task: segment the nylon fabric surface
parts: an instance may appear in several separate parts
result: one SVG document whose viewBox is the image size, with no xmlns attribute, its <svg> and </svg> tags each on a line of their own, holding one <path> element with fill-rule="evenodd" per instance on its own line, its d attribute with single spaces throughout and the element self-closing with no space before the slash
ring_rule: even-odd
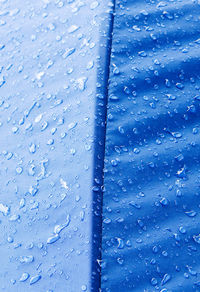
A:
<svg viewBox="0 0 200 292">
<path fill-rule="evenodd" d="M 193 291 L 200 291 L 200 181 L 200 40 L 200 1 L 169 1 L 133 1 L 117 0 L 114 21 L 110 72 L 108 102 L 104 179 L 102 258 L 101 265 L 102 273 L 101 288 L 103 292 L 158 291 L 188 292 Z"/>
<path fill-rule="evenodd" d="M 84 0 L 33 0 L 0 0 L 0 163 L 0 253 L 1 257 L 0 274 L 0 292 L 76 292 L 91 291 L 92 233 L 92 203 L 93 150 L 96 80 L 96 60 L 98 56 L 100 21 L 99 15 L 105 11 L 104 1 Z"/>
</svg>

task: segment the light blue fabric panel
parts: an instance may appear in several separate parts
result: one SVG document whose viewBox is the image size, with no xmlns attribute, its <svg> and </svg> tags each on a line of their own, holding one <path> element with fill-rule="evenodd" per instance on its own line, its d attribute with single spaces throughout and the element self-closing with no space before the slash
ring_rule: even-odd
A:
<svg viewBox="0 0 200 292">
<path fill-rule="evenodd" d="M 0 291 L 11 292 L 47 292 L 72 292 L 91 291 L 92 234 L 92 198 L 94 124 L 97 60 L 99 52 L 99 32 L 101 20 L 100 16 L 106 9 L 102 1 L 88 0 L 34 0 L 0 0 L 0 153 L 0 253 L 1 257 L 0 278 Z"/>
</svg>

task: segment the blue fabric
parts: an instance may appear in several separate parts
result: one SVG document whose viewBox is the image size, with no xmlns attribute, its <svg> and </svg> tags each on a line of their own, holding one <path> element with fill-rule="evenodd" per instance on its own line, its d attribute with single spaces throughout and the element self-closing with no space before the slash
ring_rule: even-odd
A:
<svg viewBox="0 0 200 292">
<path fill-rule="evenodd" d="M 200 34 L 200 0 L 175 1 L 137 0 L 96 1 L 92 0 L 48 0 L 22 1 L 0 0 L 0 134 L 0 184 L 1 188 L 0 203 L 0 252 L 1 256 L 0 279 L 0 291 L 11 292 L 39 291 L 58 292 L 100 291 L 105 292 L 177 291 L 181 292 L 200 291 L 200 226 L 199 222 L 200 200 L 199 194 L 200 180 L 199 167 L 200 163 L 199 112 L 200 89 L 199 58 Z"/>
<path fill-rule="evenodd" d="M 96 81 L 97 59 L 99 52 L 99 42 L 100 16 L 106 9 L 103 1 L 87 0 L 59 0 L 0 0 L 0 163 L 0 253 L 1 257 L 0 274 L 0 291 L 11 292 L 74 292 L 91 291 L 92 233 L 92 211 L 93 149 Z"/>
<path fill-rule="evenodd" d="M 200 76 L 199 72 L 200 64 L 200 27 L 199 23 L 200 7 L 199 1 L 143 1 L 117 0 L 114 21 L 109 87 L 106 141 L 103 211 L 103 224 L 102 257 L 101 265 L 102 271 L 102 292 L 157 291 L 177 291 L 181 292 L 200 291 L 200 225 L 199 221 L 200 211 L 200 131 L 199 127 L 200 115 Z"/>
</svg>

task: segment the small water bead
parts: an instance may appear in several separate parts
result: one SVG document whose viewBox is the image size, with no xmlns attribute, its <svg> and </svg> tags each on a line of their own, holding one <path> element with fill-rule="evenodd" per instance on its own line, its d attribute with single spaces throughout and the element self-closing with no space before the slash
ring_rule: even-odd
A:
<svg viewBox="0 0 200 292">
<path fill-rule="evenodd" d="M 58 118 L 57 123 L 58 126 L 60 126 L 64 124 L 64 119 L 65 118 L 62 117 Z"/>
<path fill-rule="evenodd" d="M 157 40 L 157 37 L 153 34 L 151 32 L 150 37 L 152 40 Z"/>
<path fill-rule="evenodd" d="M 80 211 L 80 220 L 83 221 L 84 221 L 85 215 L 85 211 L 81 210 L 83 211 Z"/>
<path fill-rule="evenodd" d="M 141 28 L 136 25 L 135 25 L 131 28 L 135 31 L 140 32 L 141 30 Z"/>
<path fill-rule="evenodd" d="M 124 134 L 124 128 L 120 126 L 118 128 L 119 133 Z"/>
<path fill-rule="evenodd" d="M 128 205 L 130 205 L 136 208 L 137 209 L 141 209 L 141 205 L 133 201 L 132 201 L 128 203 L 130 204 Z"/>
<path fill-rule="evenodd" d="M 19 128 L 16 126 L 15 125 L 12 129 L 12 131 L 14 134 L 18 132 Z"/>
<path fill-rule="evenodd" d="M 181 138 L 182 136 L 182 134 L 178 132 L 171 132 L 171 135 L 176 138 Z"/>
<path fill-rule="evenodd" d="M 36 151 L 36 145 L 33 143 L 32 143 L 29 148 L 29 152 L 31 153 L 35 153 Z"/>
<path fill-rule="evenodd" d="M 114 64 L 112 65 L 114 66 L 113 73 L 115 75 L 119 75 L 120 73 L 119 68 Z"/>
<path fill-rule="evenodd" d="M 35 174 L 35 165 L 33 164 L 31 164 L 28 170 L 28 174 L 31 176 L 34 176 Z"/>
<path fill-rule="evenodd" d="M 29 191 L 30 195 L 35 196 L 37 194 L 38 190 L 37 186 L 30 186 Z"/>
<path fill-rule="evenodd" d="M 49 145 L 53 145 L 54 143 L 54 139 L 49 139 L 46 144 Z"/>
<path fill-rule="evenodd" d="M 109 218 L 105 218 L 103 221 L 103 223 L 107 224 L 111 223 L 111 219 Z"/>
<path fill-rule="evenodd" d="M 96 9 L 99 5 L 99 2 L 97 1 L 93 1 L 90 5 L 90 9 L 92 10 Z"/>
<path fill-rule="evenodd" d="M 83 290 L 81 291 L 87 291 L 87 286 L 86 285 L 82 285 L 81 289 Z"/>
<path fill-rule="evenodd" d="M 197 271 L 195 270 L 191 267 L 187 266 L 188 270 L 190 274 L 190 275 L 195 276 L 197 275 Z"/>
<path fill-rule="evenodd" d="M 0 204 L 0 212 L 3 213 L 4 216 L 8 216 L 10 213 L 10 207 L 1 203 Z"/>
<path fill-rule="evenodd" d="M 169 101 L 170 100 L 176 100 L 176 96 L 170 94 L 166 94 L 166 95 Z"/>
<path fill-rule="evenodd" d="M 58 234 L 65 228 L 70 224 L 70 215 L 67 215 L 66 222 L 61 225 L 56 225 L 54 228 L 54 233 L 57 234 Z"/>
<path fill-rule="evenodd" d="M 124 262 L 125 261 L 121 258 L 117 258 L 117 263 L 120 265 L 122 265 Z"/>
<path fill-rule="evenodd" d="M 155 254 L 158 253 L 158 247 L 156 246 L 154 246 L 152 250 L 154 254 L 155 252 Z"/>
<path fill-rule="evenodd" d="M 185 214 L 189 217 L 195 217 L 197 213 L 193 210 L 189 211 L 186 211 Z"/>
<path fill-rule="evenodd" d="M 137 53 L 139 54 L 138 55 L 142 57 L 147 57 L 147 56 L 146 52 L 142 51 L 141 51 Z"/>
<path fill-rule="evenodd" d="M 159 283 L 158 282 L 156 278 L 152 278 L 151 280 L 151 284 L 154 286 L 155 286 Z"/>
<path fill-rule="evenodd" d="M 30 255 L 31 256 L 20 256 L 19 261 L 22 263 L 32 263 L 34 260 L 34 256 Z"/>
<path fill-rule="evenodd" d="M 11 279 L 10 281 L 12 285 L 13 283 L 13 286 L 16 282 L 16 280 L 15 279 Z"/>
<path fill-rule="evenodd" d="M 162 279 L 161 284 L 161 285 L 165 285 L 166 283 L 170 281 L 171 277 L 169 274 L 165 274 Z"/>
<path fill-rule="evenodd" d="M 68 129 L 71 130 L 73 129 L 77 126 L 77 122 L 73 122 L 68 125 Z"/>
<path fill-rule="evenodd" d="M 181 90 L 185 87 L 184 86 L 182 83 L 176 83 L 176 87 Z"/>
<path fill-rule="evenodd" d="M 71 33 L 69 34 L 73 33 L 79 29 L 80 28 L 76 25 L 71 25 L 68 29 L 68 33 Z"/>
<path fill-rule="evenodd" d="M 111 101 L 118 101 L 119 99 L 119 97 L 114 95 L 110 95 L 109 98 Z"/>
<path fill-rule="evenodd" d="M 43 115 L 41 114 L 39 114 L 35 119 L 35 123 L 39 123 L 42 119 Z"/>
<path fill-rule="evenodd" d="M 64 6 L 64 2 L 60 1 L 59 1 L 57 6 L 58 8 L 62 8 Z"/>
<path fill-rule="evenodd" d="M 13 215 L 9 218 L 9 221 L 14 222 L 20 219 L 20 215 L 15 214 Z"/>
<path fill-rule="evenodd" d="M 70 150 L 70 154 L 75 155 L 76 153 L 76 149 L 75 148 L 71 148 Z"/>
<path fill-rule="evenodd" d="M 160 201 L 160 204 L 163 206 L 168 206 L 169 204 L 169 200 L 168 199 L 163 197 Z"/>
<path fill-rule="evenodd" d="M 193 238 L 196 243 L 200 244 L 200 234 L 198 235 L 194 235 Z"/>
<path fill-rule="evenodd" d="M 74 53 L 75 53 L 76 49 L 74 48 L 70 48 L 66 50 L 65 51 L 62 56 L 64 59 L 65 59 L 70 56 Z"/>
<path fill-rule="evenodd" d="M 56 29 L 56 25 L 54 23 L 50 23 L 49 22 L 48 27 L 50 31 L 54 31 Z"/>
<path fill-rule="evenodd" d="M 61 139 L 64 139 L 67 135 L 67 133 L 63 132 L 60 134 Z"/>
<path fill-rule="evenodd" d="M 33 123 L 29 122 L 25 125 L 25 130 L 28 131 L 30 130 L 31 132 L 32 128 L 32 124 Z"/>
<path fill-rule="evenodd" d="M 89 70 L 93 68 L 94 66 L 94 61 L 89 61 L 91 62 L 88 62 L 86 69 Z"/>
<path fill-rule="evenodd" d="M 180 162 L 180 160 L 181 162 L 184 158 L 183 154 L 180 154 L 176 156 L 175 159 Z"/>
<path fill-rule="evenodd" d="M 176 175 L 181 178 L 187 178 L 186 169 L 184 166 L 182 169 L 181 167 L 181 169 L 177 171 Z"/>
<path fill-rule="evenodd" d="M 180 226 L 179 229 L 180 233 L 185 234 L 186 233 L 186 229 L 182 226 Z"/>
<path fill-rule="evenodd" d="M 116 239 L 118 243 L 117 249 L 118 248 L 119 249 L 123 249 L 124 247 L 124 243 L 123 239 L 117 237 Z"/>
<path fill-rule="evenodd" d="M 1 78 L 0 76 L 0 88 L 6 83 L 5 78 L 3 75 Z"/>
<path fill-rule="evenodd" d="M 21 276 L 19 280 L 20 282 L 24 282 L 28 279 L 30 275 L 28 273 L 24 272 Z"/>
<path fill-rule="evenodd" d="M 86 89 L 86 85 L 88 78 L 86 77 L 81 77 L 77 79 L 76 82 L 77 85 L 79 90 L 82 91 L 84 91 Z"/>
<path fill-rule="evenodd" d="M 22 199 L 21 199 L 19 204 L 20 208 L 23 208 L 25 206 L 26 202 L 24 198 Z"/>
<path fill-rule="evenodd" d="M 41 249 L 45 246 L 44 245 L 43 243 L 38 243 L 38 245 L 37 245 L 39 249 Z"/>
<path fill-rule="evenodd" d="M 197 128 L 193 128 L 192 131 L 192 132 L 194 135 L 198 134 L 198 129 Z"/>
<path fill-rule="evenodd" d="M 39 207 L 39 202 L 34 202 L 36 201 L 32 202 L 31 203 L 30 209 L 32 210 L 40 208 Z"/>
<path fill-rule="evenodd" d="M 139 154 L 140 153 L 140 149 L 136 148 L 134 148 L 133 151 L 135 154 Z"/>
<path fill-rule="evenodd" d="M 30 285 L 32 285 L 36 283 L 41 279 L 41 275 L 37 275 L 30 278 Z"/>
<path fill-rule="evenodd" d="M 2 50 L 6 47 L 5 46 L 4 44 L 0 44 L 0 50 Z"/>
<path fill-rule="evenodd" d="M 167 251 L 162 251 L 162 255 L 165 257 L 169 256 L 168 255 Z"/>
<path fill-rule="evenodd" d="M 9 243 L 13 243 L 14 239 L 12 236 L 8 236 L 7 240 Z"/>
<path fill-rule="evenodd" d="M 57 234 L 50 236 L 47 240 L 47 244 L 52 244 L 56 242 L 60 237 L 59 234 Z"/>
</svg>

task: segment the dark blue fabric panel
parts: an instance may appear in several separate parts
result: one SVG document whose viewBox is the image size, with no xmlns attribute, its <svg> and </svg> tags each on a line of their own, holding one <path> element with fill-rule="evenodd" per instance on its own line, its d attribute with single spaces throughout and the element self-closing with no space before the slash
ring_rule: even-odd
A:
<svg viewBox="0 0 200 292">
<path fill-rule="evenodd" d="M 178 291 L 183 292 L 200 291 L 200 154 L 200 1 L 178 1 L 133 1 L 117 0 L 114 22 L 110 75 L 106 142 L 103 215 L 102 270 L 102 292 L 157 291 Z"/>
</svg>

